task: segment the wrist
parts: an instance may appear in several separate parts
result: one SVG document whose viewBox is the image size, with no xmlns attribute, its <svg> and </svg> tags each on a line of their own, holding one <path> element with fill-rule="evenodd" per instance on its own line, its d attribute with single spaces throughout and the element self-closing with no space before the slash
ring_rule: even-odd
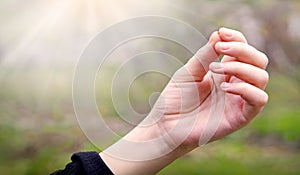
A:
<svg viewBox="0 0 300 175">
<path fill-rule="evenodd" d="M 198 146 L 198 141 L 193 141 L 192 137 L 188 137 L 190 136 L 193 127 L 186 127 L 186 124 L 190 122 L 194 123 L 194 120 L 182 120 L 177 117 L 173 117 L 168 115 L 163 115 L 155 110 L 152 110 L 149 114 L 143 121 L 123 138 L 129 141 L 145 143 L 144 151 L 146 152 L 147 144 L 153 145 L 153 149 L 156 149 L 159 154 L 154 156 L 155 152 L 149 152 L 153 158 L 157 158 L 167 154 L 173 155 L 173 153 L 175 157 L 181 156 L 194 149 Z"/>
<path fill-rule="evenodd" d="M 179 145 L 174 144 L 174 140 L 162 126 L 161 120 L 158 122 L 154 122 L 150 124 L 150 120 L 153 121 L 153 117 L 149 115 L 145 120 L 120 140 L 102 152 L 100 155 L 109 168 L 116 174 L 155 174 L 173 161 L 194 149 L 196 146 L 192 145 L 178 144 Z"/>
</svg>

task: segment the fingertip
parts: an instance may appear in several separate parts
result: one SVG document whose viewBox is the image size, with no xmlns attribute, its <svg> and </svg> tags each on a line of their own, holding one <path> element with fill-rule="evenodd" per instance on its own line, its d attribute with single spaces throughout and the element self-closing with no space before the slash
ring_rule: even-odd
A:
<svg viewBox="0 0 300 175">
<path fill-rule="evenodd" d="M 227 41 L 231 39 L 232 39 L 233 35 L 233 34 L 232 30 L 224 27 L 222 27 L 219 29 L 220 37 L 221 39 Z"/>
<path fill-rule="evenodd" d="M 220 54 L 228 54 L 229 51 L 230 53 L 230 49 L 231 47 L 229 46 L 231 45 L 226 42 L 218 42 L 216 43 L 214 48 L 217 53 Z"/>
<path fill-rule="evenodd" d="M 219 31 L 216 31 L 212 33 L 209 39 L 209 42 L 208 42 L 213 49 L 218 41 L 219 43 L 221 40 L 219 33 Z"/>
<path fill-rule="evenodd" d="M 240 32 L 239 31 L 224 27 L 222 27 L 219 29 L 220 39 L 223 41 L 234 41 L 247 43 L 247 41 L 243 34 Z"/>
<path fill-rule="evenodd" d="M 227 82 L 223 82 L 220 84 L 220 88 L 224 91 L 226 91 L 232 87 L 232 84 Z"/>
<path fill-rule="evenodd" d="M 209 69 L 210 70 L 216 73 L 224 73 L 223 66 L 222 68 L 222 63 L 218 62 L 212 62 L 211 64 L 210 62 Z"/>
<path fill-rule="evenodd" d="M 231 34 L 236 30 L 231 29 L 227 27 L 223 27 L 225 26 L 221 27 L 220 27 L 218 31 L 221 33 L 227 33 Z"/>
</svg>

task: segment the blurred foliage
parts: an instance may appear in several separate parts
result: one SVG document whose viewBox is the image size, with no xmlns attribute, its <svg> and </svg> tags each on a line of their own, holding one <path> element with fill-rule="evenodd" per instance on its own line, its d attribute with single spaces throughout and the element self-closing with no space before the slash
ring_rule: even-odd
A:
<svg viewBox="0 0 300 175">
<path fill-rule="evenodd" d="M 179 159 L 158 174 L 188 174 L 192 175 L 203 174 L 220 174 L 224 175 L 237 174 L 249 175 L 256 174 L 267 174 L 271 173 L 275 175 L 294 175 L 299 174 L 300 171 L 298 167 L 300 159 L 298 155 L 273 147 L 259 147 L 256 145 L 246 145 L 240 142 L 236 142 L 232 140 L 222 140 L 221 143 L 213 143 L 207 146 L 201 147 L 201 151 L 195 151 L 191 154 Z"/>
<path fill-rule="evenodd" d="M 171 16 L 192 25 L 208 37 L 211 32 L 222 26 L 238 29 L 246 35 L 248 42 L 266 53 L 270 59 L 269 67 L 270 81 L 267 90 L 270 97 L 269 102 L 260 116 L 244 129 L 222 140 L 201 148 L 178 160 L 159 174 L 296 174 L 300 174 L 300 107 L 300 49 L 300 0 L 270 0 L 260 1 L 244 0 L 240 1 L 234 0 L 164 1 L 157 0 L 152 2 L 128 0 L 109 3 L 98 1 L 94 10 L 100 14 L 87 16 L 88 9 L 85 1 L 76 1 L 77 6 L 68 6 L 67 1 L 43 1 L 32 0 L 28 1 L 6 0 L 0 2 L 0 85 L 0 174 L 45 174 L 64 167 L 73 152 L 88 150 L 99 150 L 91 144 L 81 131 L 77 123 L 72 104 L 72 76 L 76 60 L 89 39 L 93 36 L 102 28 L 109 23 L 135 16 L 149 14 Z M 152 92 L 160 91 L 169 80 L 164 76 L 153 74 L 148 74 L 137 78 L 130 90 L 130 100 L 137 111 L 144 112 L 150 109 L 148 99 Z M 114 108 L 110 95 L 112 74 L 119 68 L 111 62 L 95 81 L 96 87 L 96 99 L 100 112 L 109 120 L 118 119 L 118 114 Z M 119 55 L 136 50 L 141 51 L 151 49 L 171 53 L 183 62 L 190 56 L 189 52 L 178 49 L 178 45 L 167 43 L 150 41 L 147 43 L 140 43 L 124 49 Z M 58 10 L 64 9 L 65 13 Z"/>
</svg>

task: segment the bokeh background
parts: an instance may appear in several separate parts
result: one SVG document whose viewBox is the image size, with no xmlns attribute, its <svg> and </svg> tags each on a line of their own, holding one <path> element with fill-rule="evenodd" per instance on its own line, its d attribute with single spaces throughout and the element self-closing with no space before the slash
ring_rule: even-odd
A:
<svg viewBox="0 0 300 175">
<path fill-rule="evenodd" d="M 141 15 L 159 15 L 172 17 L 183 21 L 195 27 L 208 38 L 211 33 L 222 26 L 238 29 L 244 33 L 251 44 L 268 55 L 270 60 L 268 70 L 270 74 L 270 82 L 266 90 L 270 96 L 269 102 L 262 114 L 248 126 L 240 131 L 220 141 L 215 142 L 196 150 L 176 161 L 160 173 L 161 175 L 174 174 L 273 174 L 283 175 L 300 174 L 300 48 L 300 0 L 267 0 L 263 1 L 241 0 L 193 0 L 187 1 L 155 0 L 149 1 L 127 0 L 122 1 L 86 0 L 53 0 L 49 1 L 29 0 L 0 0 L 0 7 L 0 170 L 1 174 L 24 174 L 28 175 L 45 174 L 64 167 L 73 152 L 92 150 L 101 151 L 91 144 L 82 132 L 76 120 L 72 104 L 72 79 L 77 60 L 87 44 L 100 31 L 117 22 Z M 150 109 L 148 102 L 148 98 L 152 91 L 160 91 L 169 79 L 155 74 L 149 74 L 137 80 L 132 86 L 131 100 L 136 109 L 144 112 Z M 101 80 L 97 81 L 96 96 L 100 111 L 116 129 L 122 127 L 110 99 L 110 87 L 102 82 L 108 82 L 117 61 L 104 68 Z M 179 52 L 176 45 L 160 41 L 155 41 L 156 49 L 171 52 L 179 58 L 189 56 L 189 53 Z M 123 54 L 139 47 L 152 47 L 154 41 L 139 41 L 123 50 Z"/>
</svg>

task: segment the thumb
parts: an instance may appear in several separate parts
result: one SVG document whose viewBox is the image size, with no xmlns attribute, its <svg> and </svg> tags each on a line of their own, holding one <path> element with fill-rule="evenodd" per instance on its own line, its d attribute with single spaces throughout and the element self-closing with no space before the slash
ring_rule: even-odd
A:
<svg viewBox="0 0 300 175">
<path fill-rule="evenodd" d="M 198 50 L 196 54 L 184 65 L 184 68 L 193 76 L 195 80 L 201 81 L 209 69 L 209 64 L 214 61 L 219 57 L 219 55 L 215 50 L 215 44 L 220 41 L 221 41 L 220 37 L 217 31 L 213 33 L 212 34 L 207 44 Z"/>
</svg>

